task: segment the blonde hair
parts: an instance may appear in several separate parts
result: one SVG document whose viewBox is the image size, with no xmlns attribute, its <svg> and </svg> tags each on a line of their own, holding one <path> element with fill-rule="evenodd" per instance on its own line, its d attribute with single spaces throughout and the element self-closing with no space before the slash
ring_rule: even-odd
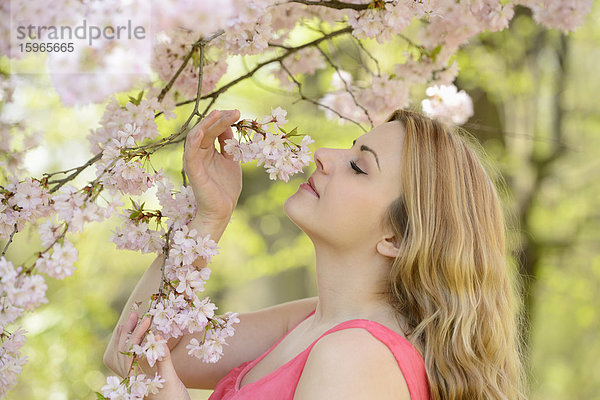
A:
<svg viewBox="0 0 600 400">
<path fill-rule="evenodd" d="M 389 293 L 391 302 L 408 325 L 407 337 L 421 352 L 425 360 L 432 400 L 443 399 L 525 399 L 518 324 L 519 305 L 515 281 L 510 272 L 505 245 L 505 219 L 496 188 L 482 165 L 483 153 L 474 140 L 443 124 L 415 112 L 396 110 L 386 121 L 401 121 L 405 131 L 402 159 L 401 184 L 402 195 L 389 206 L 385 221 L 399 240 L 400 250 L 392 265 Z"/>
</svg>

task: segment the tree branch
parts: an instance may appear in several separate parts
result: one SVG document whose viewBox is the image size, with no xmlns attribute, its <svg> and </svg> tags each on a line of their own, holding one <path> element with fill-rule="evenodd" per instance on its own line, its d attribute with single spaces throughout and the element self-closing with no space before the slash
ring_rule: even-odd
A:
<svg viewBox="0 0 600 400">
<path fill-rule="evenodd" d="M 369 9 L 371 3 L 366 4 L 362 4 L 346 3 L 341 1 L 335 0 L 323 1 L 301 0 L 289 0 L 288 3 L 294 3 L 303 4 L 309 6 L 321 6 L 335 9 L 339 10 L 348 9 L 359 10 L 357 11 Z"/>
<path fill-rule="evenodd" d="M 14 227 L 13 231 L 12 231 L 4 248 L 0 256 L 0 257 L 4 257 L 8 248 L 11 243 L 14 236 L 18 229 L 17 226 L 17 224 L 15 224 Z"/>
<path fill-rule="evenodd" d="M 352 28 L 348 26 L 339 30 L 330 33 L 324 36 L 299 46 L 291 48 L 285 53 L 279 56 L 263 62 L 256 65 L 252 70 L 228 83 L 217 90 L 214 91 L 200 98 L 203 99 L 211 98 L 216 99 L 221 94 L 236 84 L 253 75 L 259 70 L 265 66 L 274 62 L 278 62 L 302 49 L 312 46 L 317 45 L 323 41 L 336 36 L 351 32 Z M 191 99 L 175 104 L 178 106 L 189 104 L 195 102 L 197 99 Z"/>
<path fill-rule="evenodd" d="M 89 166 L 93 164 L 97 161 L 101 159 L 102 155 L 102 152 L 100 152 L 87 161 L 86 163 L 78 167 L 67 170 L 65 171 L 75 170 L 75 171 L 63 179 L 50 181 L 47 183 L 52 184 L 58 184 L 48 191 L 51 193 L 55 192 L 66 183 L 72 180 L 77 176 L 84 170 Z M 51 176 L 61 172 L 56 172 L 46 176 Z"/>
<path fill-rule="evenodd" d="M 157 98 L 160 103 L 181 73 L 189 61 L 193 54 L 196 49 L 203 46 L 207 43 L 224 33 L 224 31 L 222 30 L 217 31 L 217 32 L 205 39 L 200 39 L 193 44 L 191 49 L 188 53 L 184 58 L 179 68 L 163 89 L 162 89 Z M 200 67 L 202 68 L 202 64 Z"/>
</svg>

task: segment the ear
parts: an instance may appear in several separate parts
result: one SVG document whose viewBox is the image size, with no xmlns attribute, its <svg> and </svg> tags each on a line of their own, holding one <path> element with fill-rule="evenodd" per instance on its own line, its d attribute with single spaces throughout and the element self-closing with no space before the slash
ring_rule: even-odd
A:
<svg viewBox="0 0 600 400">
<path fill-rule="evenodd" d="M 384 256 L 394 258 L 398 257 L 399 251 L 399 244 L 394 235 L 390 234 L 390 235 L 386 236 L 379 241 L 376 246 L 378 253 Z"/>
</svg>

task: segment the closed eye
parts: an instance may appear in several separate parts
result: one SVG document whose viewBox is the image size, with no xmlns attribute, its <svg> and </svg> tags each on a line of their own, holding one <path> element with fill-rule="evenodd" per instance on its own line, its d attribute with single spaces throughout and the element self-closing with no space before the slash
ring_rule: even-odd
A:
<svg viewBox="0 0 600 400">
<path fill-rule="evenodd" d="M 367 174 L 366 172 L 359 168 L 355 162 L 356 161 L 350 161 L 351 168 L 355 170 L 355 174 Z"/>
</svg>

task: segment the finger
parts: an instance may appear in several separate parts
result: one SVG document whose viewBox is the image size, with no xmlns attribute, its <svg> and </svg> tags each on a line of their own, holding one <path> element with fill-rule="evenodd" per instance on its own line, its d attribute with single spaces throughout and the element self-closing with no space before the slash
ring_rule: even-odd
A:
<svg viewBox="0 0 600 400">
<path fill-rule="evenodd" d="M 177 375 L 176 371 L 172 362 L 171 355 L 168 346 L 165 344 L 163 344 L 163 348 L 165 355 L 157 360 L 157 372 L 161 377 L 167 381 L 170 381 L 174 379 L 179 379 Z M 162 337 L 158 334 L 156 338 L 158 340 L 162 340 Z"/>
<path fill-rule="evenodd" d="M 185 147 L 186 152 L 190 151 L 197 148 L 205 133 L 208 127 L 216 122 L 220 117 L 220 113 L 218 110 L 214 110 L 207 115 L 207 116 L 194 126 L 190 130 L 186 136 Z"/>
<path fill-rule="evenodd" d="M 233 155 L 230 154 L 225 151 L 226 140 L 229 139 L 233 138 L 233 134 L 232 129 L 229 127 L 225 129 L 225 130 L 222 134 L 218 136 L 218 138 L 220 149 L 220 154 L 224 156 L 226 159 L 233 160 Z"/>
<path fill-rule="evenodd" d="M 119 325 L 118 336 L 117 343 L 118 343 L 117 347 L 119 351 L 127 351 L 126 347 L 126 343 L 129 337 L 129 335 L 134 329 L 136 325 L 138 320 L 138 316 L 136 312 L 132 311 L 128 317 L 127 321 L 123 325 Z"/>
<path fill-rule="evenodd" d="M 129 314 L 127 322 L 125 324 L 125 329 L 127 333 L 131 333 L 134 329 L 137 324 L 139 317 L 137 313 L 138 312 L 133 311 Z"/>
<path fill-rule="evenodd" d="M 150 326 L 150 318 L 145 316 L 132 333 L 130 338 L 128 341 L 128 347 L 135 344 L 140 344 L 146 332 Z"/>
<path fill-rule="evenodd" d="M 202 149 L 207 149 L 213 146 L 215 139 L 234 123 L 239 117 L 239 110 L 228 110 L 222 112 L 220 118 L 206 129 L 203 136 L 199 147 Z"/>
</svg>

